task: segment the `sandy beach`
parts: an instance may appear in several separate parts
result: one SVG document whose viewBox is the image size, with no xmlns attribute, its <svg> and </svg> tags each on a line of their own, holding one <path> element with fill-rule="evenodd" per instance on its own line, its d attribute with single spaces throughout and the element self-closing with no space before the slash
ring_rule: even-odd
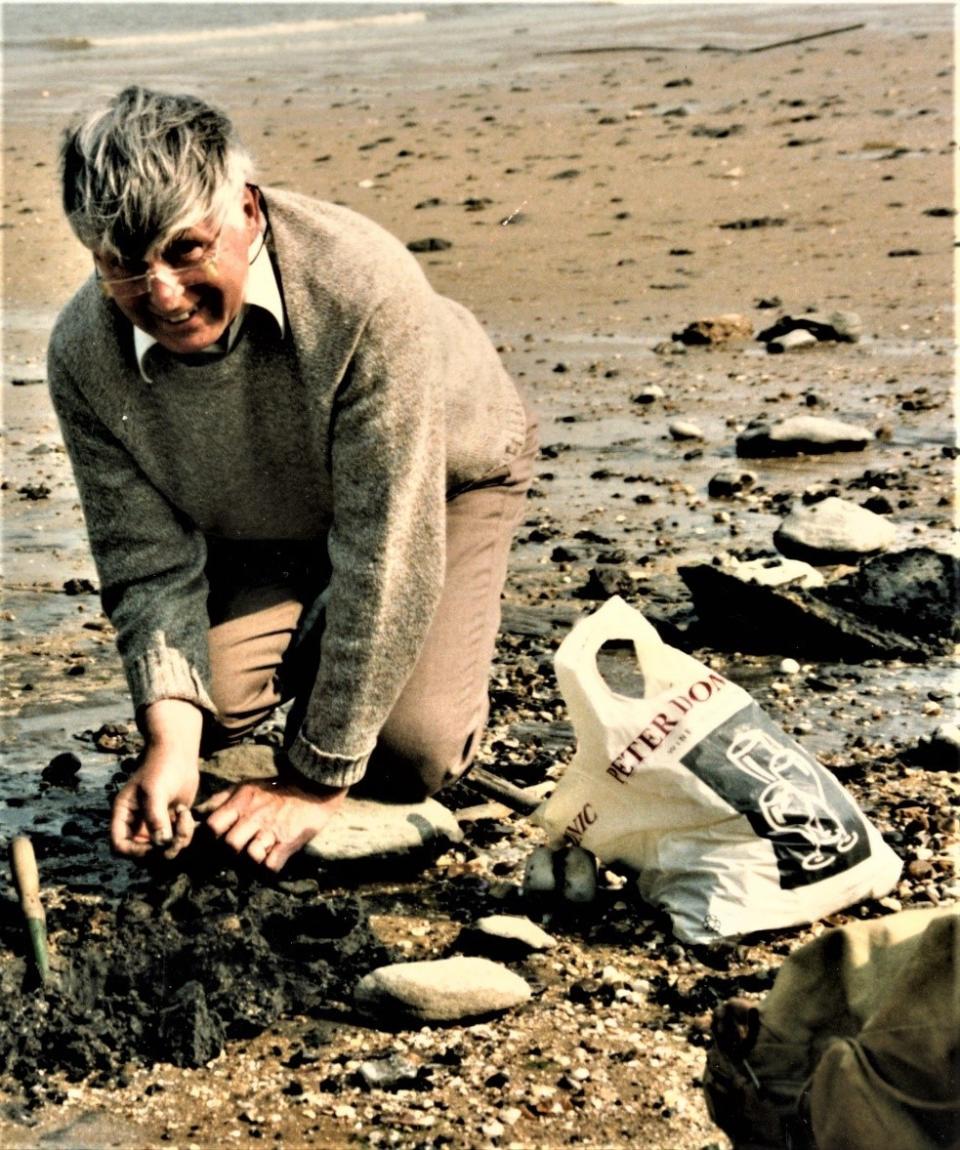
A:
<svg viewBox="0 0 960 1150">
<path fill-rule="evenodd" d="M 550 657 L 572 619 L 596 606 L 581 594 L 602 553 L 617 552 L 635 606 L 681 623 L 691 604 L 677 569 L 731 552 L 765 554 L 787 507 L 818 486 L 861 502 L 882 473 L 897 549 L 950 547 L 954 496 L 954 235 L 953 11 L 949 5 L 474 6 L 256 5 L 218 30 L 218 5 L 162 5 L 166 16 L 118 26 L 105 5 L 78 5 L 58 22 L 54 6 L 5 4 L 3 152 L 4 654 L 3 834 L 26 828 L 46 846 L 53 902 L 118 897 L 131 873 L 95 840 L 118 757 L 76 736 L 131 719 L 109 627 L 100 612 L 74 486 L 44 384 L 45 340 L 57 311 L 89 272 L 89 259 L 59 215 L 56 140 L 72 109 L 129 81 L 192 90 L 229 110 L 258 161 L 260 182 L 340 202 L 371 216 L 405 241 L 441 240 L 419 257 L 434 287 L 475 310 L 540 413 L 543 455 L 507 585 L 504 641 L 484 762 L 522 785 L 538 784 L 571 747 Z M 451 1032 L 378 1032 L 348 1019 L 310 1023 L 286 1018 L 198 1069 L 129 1065 L 94 1084 L 45 1076 L 33 1107 L 12 1101 L 0 1114 L 0 1142 L 34 1146 L 43 1131 L 62 1131 L 57 1145 L 217 1147 L 262 1136 L 288 1146 L 591 1146 L 707 1150 L 728 1144 L 707 1116 L 699 1083 L 709 1020 L 704 968 L 682 949 L 671 985 L 664 922 L 611 890 L 599 918 L 556 924 L 560 947 L 528 970 L 538 995 L 520 1014 Z M 954 773 L 910 768 L 903 752 L 957 712 L 953 658 L 824 665 L 789 647 L 760 656 L 701 650 L 835 769 L 910 866 L 894 899 L 910 907 L 956 899 L 960 797 Z M 409 958 L 440 955 L 463 917 L 512 907 L 526 852 L 542 839 L 520 817 L 504 815 L 495 825 L 471 822 L 464 849 L 407 881 L 359 884 L 386 941 Z M 757 478 L 749 497 L 721 502 L 707 494 L 711 476 L 736 463 L 735 439 L 751 420 L 814 413 L 866 427 L 877 435 L 864 452 L 750 461 Z M 670 340 L 696 319 L 736 313 L 757 333 L 785 313 L 856 312 L 861 339 L 772 356 L 753 337 L 701 348 Z M 708 984 L 718 995 L 753 990 L 811 932 L 797 929 L 742 946 L 727 973 Z M 429 1088 L 377 1092 L 354 1085 L 360 1059 L 396 1052 L 442 1066 Z M 569 989 L 614 965 L 654 990 L 616 1004 L 573 1007 Z M 42 787 L 39 771 L 63 750 L 83 758 L 78 790 Z M 69 819 L 82 860 L 67 874 L 56 840 Z M 687 442 L 667 430 L 676 420 L 694 421 L 701 435 Z M 796 653 L 804 673 L 785 685 L 779 662 Z M 592 1072 L 577 1091 L 559 1080 L 581 1065 Z M 837 694 L 808 685 L 815 674 L 843 684 Z M 0 956 L 0 980 L 13 987 L 17 969 Z M 894 907 L 869 904 L 850 915 L 881 915 Z M 540 632 L 515 625 L 540 613 Z"/>
</svg>

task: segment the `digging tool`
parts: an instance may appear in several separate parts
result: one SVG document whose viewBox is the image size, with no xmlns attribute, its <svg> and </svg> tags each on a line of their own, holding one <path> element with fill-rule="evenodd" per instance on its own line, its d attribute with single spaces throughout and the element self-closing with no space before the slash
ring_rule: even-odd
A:
<svg viewBox="0 0 960 1150">
<path fill-rule="evenodd" d="M 10 851 L 13 879 L 19 895 L 21 907 L 27 927 L 33 959 L 42 984 L 46 985 L 50 975 L 50 968 L 45 913 L 40 897 L 38 868 L 32 842 L 27 835 L 19 835 L 12 840 Z"/>
<path fill-rule="evenodd" d="M 485 768 L 475 766 L 463 776 L 463 783 L 487 797 L 495 799 L 517 813 L 529 815 L 541 805 L 543 798 L 528 789 L 519 787 L 495 775 Z"/>
</svg>

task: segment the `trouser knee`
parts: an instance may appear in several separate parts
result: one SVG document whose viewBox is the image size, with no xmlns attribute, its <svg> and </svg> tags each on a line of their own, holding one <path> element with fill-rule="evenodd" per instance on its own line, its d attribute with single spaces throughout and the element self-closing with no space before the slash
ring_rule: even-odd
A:
<svg viewBox="0 0 960 1150">
<path fill-rule="evenodd" d="M 433 795 L 458 778 L 466 771 L 475 756 L 486 720 L 486 708 L 477 723 L 465 734 L 456 736 L 425 726 L 415 731 L 407 727 L 401 732 L 384 731 L 371 757 L 365 777 L 353 790 L 358 794 L 391 799 L 397 801 L 417 802 Z"/>
</svg>

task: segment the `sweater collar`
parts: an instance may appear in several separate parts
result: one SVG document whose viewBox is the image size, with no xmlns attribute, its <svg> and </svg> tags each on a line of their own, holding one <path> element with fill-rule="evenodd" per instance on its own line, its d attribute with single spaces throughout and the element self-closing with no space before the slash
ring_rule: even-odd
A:
<svg viewBox="0 0 960 1150">
<path fill-rule="evenodd" d="M 275 319 L 281 334 L 285 334 L 285 317 L 279 284 L 262 234 L 256 238 L 250 248 L 251 262 L 245 291 L 243 307 L 228 329 L 226 335 L 226 352 L 231 351 L 238 337 L 248 308 L 254 306 L 263 309 Z M 141 375 L 145 381 L 151 382 L 145 366 L 145 356 L 157 342 L 153 337 L 134 325 L 133 330 L 134 348 Z M 219 342 L 210 349 L 210 354 L 222 354 L 222 349 Z"/>
</svg>

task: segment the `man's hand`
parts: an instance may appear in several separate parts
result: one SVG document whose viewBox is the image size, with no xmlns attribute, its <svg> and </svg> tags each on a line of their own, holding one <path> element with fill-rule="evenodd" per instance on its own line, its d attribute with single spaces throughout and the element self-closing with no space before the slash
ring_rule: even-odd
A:
<svg viewBox="0 0 960 1150">
<path fill-rule="evenodd" d="M 288 860 L 322 829 L 342 804 L 349 788 L 328 788 L 307 790 L 296 785 L 271 778 L 255 779 L 217 793 L 196 809 L 207 816 L 206 826 L 213 834 L 239 853 L 246 853 L 253 861 L 265 865 L 270 871 L 279 872 Z"/>
<path fill-rule="evenodd" d="M 146 745 L 142 762 L 115 798 L 110 830 L 112 847 L 117 854 L 130 857 L 142 857 L 155 849 L 162 849 L 164 857 L 172 858 L 191 842 L 195 825 L 190 809 L 199 787 L 199 768 L 198 757 L 202 717 L 200 711 L 191 704 L 178 700 L 163 700 L 152 704 L 145 710 L 144 727 Z"/>
</svg>

